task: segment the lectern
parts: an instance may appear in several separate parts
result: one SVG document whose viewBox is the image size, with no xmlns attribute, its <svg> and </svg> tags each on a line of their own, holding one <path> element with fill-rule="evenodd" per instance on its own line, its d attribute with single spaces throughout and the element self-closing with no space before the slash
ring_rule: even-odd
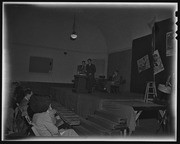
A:
<svg viewBox="0 0 180 144">
<path fill-rule="evenodd" d="M 80 75 L 74 75 L 74 90 L 77 92 L 87 92 L 86 86 L 87 76 L 83 74 L 78 74 Z"/>
</svg>

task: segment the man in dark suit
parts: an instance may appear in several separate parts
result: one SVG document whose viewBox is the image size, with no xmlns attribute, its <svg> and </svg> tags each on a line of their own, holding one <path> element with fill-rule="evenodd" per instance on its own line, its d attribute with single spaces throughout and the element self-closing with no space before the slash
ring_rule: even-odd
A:
<svg viewBox="0 0 180 144">
<path fill-rule="evenodd" d="M 90 59 L 86 60 L 88 61 L 88 64 L 86 66 L 87 80 L 87 85 L 88 93 L 92 93 L 92 91 L 95 81 L 94 75 L 96 71 L 96 68 L 94 64 L 92 64 L 92 60 Z"/>
<path fill-rule="evenodd" d="M 86 62 L 84 61 L 82 61 L 82 65 L 79 65 L 78 68 L 78 74 L 86 74 Z"/>
</svg>

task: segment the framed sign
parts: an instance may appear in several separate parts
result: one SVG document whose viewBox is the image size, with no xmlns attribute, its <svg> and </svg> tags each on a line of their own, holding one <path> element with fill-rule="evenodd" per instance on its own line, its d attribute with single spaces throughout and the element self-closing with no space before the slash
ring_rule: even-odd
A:
<svg viewBox="0 0 180 144">
<path fill-rule="evenodd" d="M 150 68 L 150 64 L 148 55 L 145 55 L 145 56 L 138 60 L 137 61 L 138 69 L 139 73 L 149 68 Z"/>
<path fill-rule="evenodd" d="M 156 52 L 155 50 L 153 54 L 154 64 L 154 74 L 156 74 L 164 70 L 164 67 L 160 56 L 158 50 L 156 50 Z"/>
<path fill-rule="evenodd" d="M 29 72 L 38 73 L 48 73 L 52 71 L 53 61 L 53 59 L 52 58 L 42 57 L 30 56 L 29 68 Z"/>
</svg>

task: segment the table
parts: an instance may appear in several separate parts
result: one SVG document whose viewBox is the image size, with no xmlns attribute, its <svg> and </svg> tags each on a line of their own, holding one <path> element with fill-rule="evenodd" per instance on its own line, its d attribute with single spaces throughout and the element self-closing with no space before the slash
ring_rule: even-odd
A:
<svg viewBox="0 0 180 144">
<path fill-rule="evenodd" d="M 102 78 L 96 78 L 96 89 L 100 91 L 104 91 L 104 88 L 106 84 L 107 80 L 108 79 Z"/>
<path fill-rule="evenodd" d="M 131 106 L 132 106 L 136 114 L 136 122 L 139 118 L 139 117 L 143 111 L 152 110 L 158 110 L 160 114 L 163 118 L 164 114 L 165 110 L 166 112 L 166 106 L 154 103 L 149 101 L 145 102 L 143 101 L 145 100 L 122 100 L 121 103 Z"/>
<path fill-rule="evenodd" d="M 119 113 L 125 115 L 131 110 L 133 110 L 135 114 L 134 116 L 132 115 L 130 115 L 129 119 L 131 119 L 131 123 L 135 124 L 134 123 L 136 122 L 138 126 L 138 121 L 140 116 L 143 111 L 153 110 L 157 110 L 160 114 L 162 120 L 161 121 L 165 118 L 166 111 L 167 107 L 164 105 L 162 105 L 147 101 L 148 102 L 144 102 L 144 100 L 136 99 L 138 100 L 132 99 L 127 99 L 125 100 L 103 100 L 101 103 L 100 107 L 101 109 L 110 110 L 110 109 L 115 110 Z M 127 107 L 126 109 L 126 106 L 129 106 L 129 108 Z M 160 125 L 163 123 L 159 123 Z M 131 118 L 132 117 L 134 118 Z"/>
</svg>

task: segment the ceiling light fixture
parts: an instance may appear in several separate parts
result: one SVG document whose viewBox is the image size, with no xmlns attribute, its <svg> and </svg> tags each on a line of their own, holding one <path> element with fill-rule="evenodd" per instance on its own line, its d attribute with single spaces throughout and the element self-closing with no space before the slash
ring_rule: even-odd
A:
<svg viewBox="0 0 180 144">
<path fill-rule="evenodd" d="M 74 20 L 73 27 L 73 31 L 70 37 L 71 40 L 75 40 L 77 37 L 77 35 L 75 31 L 75 14 L 74 16 Z"/>
</svg>

